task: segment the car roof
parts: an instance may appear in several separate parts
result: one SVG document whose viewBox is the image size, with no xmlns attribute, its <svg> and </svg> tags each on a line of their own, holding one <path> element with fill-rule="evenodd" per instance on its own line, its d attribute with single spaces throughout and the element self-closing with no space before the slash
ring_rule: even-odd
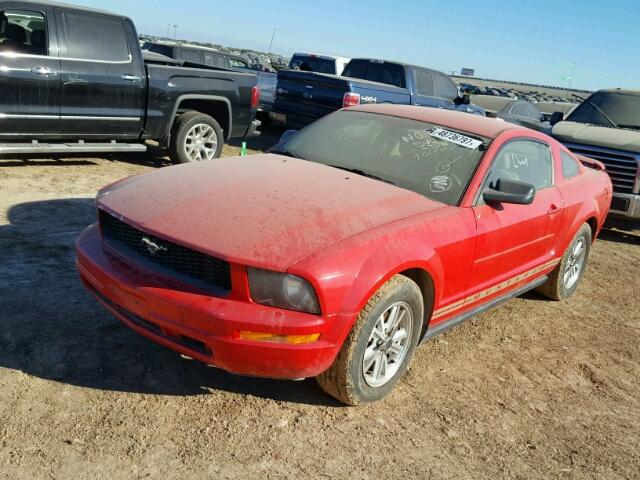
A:
<svg viewBox="0 0 640 480">
<path fill-rule="evenodd" d="M 62 8 L 90 13 L 93 13 L 107 15 L 124 18 L 126 16 L 103 10 L 86 7 L 59 2 L 47 0 L 21 0 L 20 4 L 41 6 Z"/>
<path fill-rule="evenodd" d="M 526 128 L 500 120 L 462 112 L 432 108 L 408 105 L 401 105 L 381 104 L 379 105 L 364 105 L 349 107 L 348 111 L 359 111 L 393 116 L 432 123 L 443 126 L 478 135 L 492 140 L 502 133 L 509 130 L 520 130 L 530 132 Z"/>
</svg>

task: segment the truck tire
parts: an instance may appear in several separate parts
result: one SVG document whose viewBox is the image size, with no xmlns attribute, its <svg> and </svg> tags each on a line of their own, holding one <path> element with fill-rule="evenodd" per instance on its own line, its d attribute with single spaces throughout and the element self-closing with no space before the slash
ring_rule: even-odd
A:
<svg viewBox="0 0 640 480">
<path fill-rule="evenodd" d="M 173 163 L 187 163 L 218 158 L 221 154 L 224 144 L 224 133 L 218 122 L 210 116 L 196 111 L 189 111 L 178 116 L 173 125 L 169 149 L 170 158 Z"/>
<path fill-rule="evenodd" d="M 547 281 L 536 289 L 538 293 L 554 300 L 563 300 L 569 298 L 576 290 L 581 280 L 585 270 L 589 256 L 592 239 L 592 232 L 590 226 L 585 223 L 578 231 L 572 240 L 561 261 L 555 269 L 551 273 Z"/>
<path fill-rule="evenodd" d="M 321 388 L 327 393 L 346 405 L 355 405 L 376 401 L 386 396 L 409 367 L 420 335 L 423 318 L 423 300 L 421 292 L 416 283 L 403 275 L 396 275 L 383 285 L 370 299 L 359 315 L 357 321 L 349 334 L 331 367 L 316 378 Z"/>
</svg>

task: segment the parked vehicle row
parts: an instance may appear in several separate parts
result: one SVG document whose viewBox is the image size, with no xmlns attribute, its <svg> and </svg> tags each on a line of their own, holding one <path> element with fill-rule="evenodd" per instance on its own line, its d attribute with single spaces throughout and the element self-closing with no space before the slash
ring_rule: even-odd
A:
<svg viewBox="0 0 640 480">
<path fill-rule="evenodd" d="M 434 70 L 401 63 L 372 59 L 351 59 L 341 76 L 312 72 L 286 70 L 278 72 L 278 83 L 275 107 L 276 112 L 285 116 L 287 125 L 295 128 L 307 125 L 317 119 L 340 108 L 363 104 L 385 104 L 414 105 L 464 111 L 470 113 L 485 115 L 482 108 L 462 102 L 456 85 L 447 75 Z"/>
<path fill-rule="evenodd" d="M 259 123 L 255 119 L 259 96 L 256 75 L 186 63 L 181 65 L 161 55 L 143 57 L 134 23 L 125 17 L 87 8 L 58 5 L 48 1 L 0 1 L 0 134 L 3 140 L 0 144 L 0 154 L 145 151 L 144 140 L 154 139 L 167 148 L 173 161 L 181 163 L 218 157 L 226 139 L 254 135 Z"/>
</svg>

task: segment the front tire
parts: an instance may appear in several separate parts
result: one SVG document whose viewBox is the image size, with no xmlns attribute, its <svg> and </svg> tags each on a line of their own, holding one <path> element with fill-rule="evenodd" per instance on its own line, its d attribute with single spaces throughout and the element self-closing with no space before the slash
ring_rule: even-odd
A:
<svg viewBox="0 0 640 480">
<path fill-rule="evenodd" d="M 401 275 L 396 275 L 379 289 L 371 298 L 361 312 L 332 366 L 326 371 L 317 377 L 318 383 L 325 392 L 348 405 L 356 405 L 380 400 L 390 392 L 409 367 L 420 336 L 423 319 L 424 302 L 419 287 L 410 279 Z"/>
<path fill-rule="evenodd" d="M 224 144 L 224 137 L 223 130 L 215 119 L 208 115 L 193 110 L 180 115 L 175 121 L 172 131 L 169 149 L 170 157 L 173 163 L 187 163 L 220 158 Z"/>
<path fill-rule="evenodd" d="M 560 263 L 553 271 L 546 282 L 536 289 L 537 292 L 553 300 L 565 300 L 574 294 L 581 280 L 587 265 L 592 239 L 592 231 L 589 225 L 585 223 L 578 231 L 571 242 Z"/>
</svg>

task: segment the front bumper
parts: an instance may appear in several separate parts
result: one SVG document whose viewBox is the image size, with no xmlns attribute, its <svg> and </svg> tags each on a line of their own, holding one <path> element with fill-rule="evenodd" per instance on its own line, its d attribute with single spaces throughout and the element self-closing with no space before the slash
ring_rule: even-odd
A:
<svg viewBox="0 0 640 480">
<path fill-rule="evenodd" d="M 314 315 L 259 305 L 234 290 L 228 298 L 212 297 L 187 287 L 171 284 L 106 250 L 96 224 L 85 230 L 76 243 L 78 272 L 84 284 L 115 316 L 132 329 L 158 343 L 203 362 L 237 374 L 286 379 L 296 379 L 317 376 L 332 364 L 354 319 L 352 315 Z M 265 332 L 286 335 L 305 335 L 320 333 L 318 341 L 307 344 L 289 344 L 239 339 L 239 331 Z"/>
<path fill-rule="evenodd" d="M 614 192 L 611 206 L 610 215 L 614 217 L 632 219 L 640 219 L 640 194 L 626 194 Z"/>
</svg>

